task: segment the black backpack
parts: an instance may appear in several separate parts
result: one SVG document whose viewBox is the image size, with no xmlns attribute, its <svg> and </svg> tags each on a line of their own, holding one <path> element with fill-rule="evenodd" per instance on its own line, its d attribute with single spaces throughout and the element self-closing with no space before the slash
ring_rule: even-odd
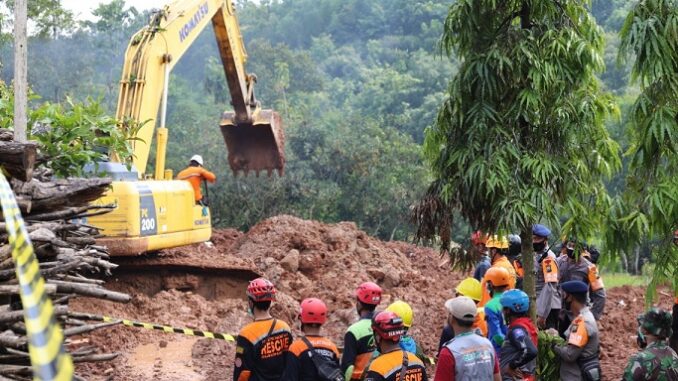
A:
<svg viewBox="0 0 678 381">
<path fill-rule="evenodd" d="M 309 347 L 308 354 L 316 368 L 320 381 L 343 381 L 344 379 L 341 369 L 338 363 L 330 360 L 323 356 L 315 353 L 313 344 L 305 336 L 301 336 L 301 340 Z"/>
</svg>

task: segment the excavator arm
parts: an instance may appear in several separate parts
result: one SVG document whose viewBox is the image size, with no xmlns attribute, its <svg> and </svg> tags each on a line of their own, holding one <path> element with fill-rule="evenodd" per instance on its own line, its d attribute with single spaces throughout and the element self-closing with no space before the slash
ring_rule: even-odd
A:
<svg viewBox="0 0 678 381">
<path fill-rule="evenodd" d="M 145 123 L 136 134 L 133 163 L 141 178 L 145 176 L 154 129 L 157 135 L 157 144 L 154 180 L 167 179 L 164 168 L 168 130 L 165 125 L 169 74 L 174 66 L 208 24 L 212 23 L 234 110 L 222 115 L 220 127 L 227 146 L 229 163 L 233 173 L 266 170 L 269 174 L 276 169 L 281 175 L 284 168 L 284 138 L 279 114 L 271 110 L 262 110 L 254 95 L 255 76 L 246 72 L 245 67 L 247 56 L 235 11 L 231 0 L 179 0 L 168 5 L 154 14 L 149 25 L 133 35 L 126 51 L 116 115 L 119 120 L 127 118 Z M 159 115 L 160 122 L 158 128 L 156 121 Z"/>
</svg>

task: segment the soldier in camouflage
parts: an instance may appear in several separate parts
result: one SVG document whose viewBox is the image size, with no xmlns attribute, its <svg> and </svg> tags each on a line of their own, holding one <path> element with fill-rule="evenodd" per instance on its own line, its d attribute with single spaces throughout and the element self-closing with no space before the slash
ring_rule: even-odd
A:
<svg viewBox="0 0 678 381">
<path fill-rule="evenodd" d="M 671 333 L 672 318 L 671 313 L 660 308 L 654 307 L 638 318 L 639 325 L 638 332 L 638 344 L 643 350 L 630 358 L 623 376 L 623 381 L 678 381 L 678 355 L 667 345 L 667 340 Z"/>
</svg>

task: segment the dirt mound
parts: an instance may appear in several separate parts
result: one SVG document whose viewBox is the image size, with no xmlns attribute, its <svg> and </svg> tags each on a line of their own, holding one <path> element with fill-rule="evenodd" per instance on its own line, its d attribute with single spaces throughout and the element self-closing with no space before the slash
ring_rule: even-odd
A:
<svg viewBox="0 0 678 381">
<path fill-rule="evenodd" d="M 383 242 L 369 236 L 353 223 L 324 224 L 288 216 L 278 216 L 261 222 L 246 233 L 228 229 L 214 231 L 213 246 L 199 245 L 169 250 L 143 260 L 145 264 L 160 263 L 180 266 L 142 272 L 127 262 L 106 286 L 135 295 L 128 306 L 88 299 L 76 299 L 72 309 L 185 327 L 206 329 L 217 332 L 235 333 L 249 321 L 244 294 L 247 281 L 260 274 L 274 281 L 279 291 L 278 301 L 273 308 L 274 316 L 286 320 L 295 328 L 300 300 L 312 296 L 324 299 L 331 312 L 324 332 L 341 345 L 346 328 L 356 319 L 353 290 L 361 281 L 376 281 L 386 291 L 380 309 L 399 298 L 411 304 L 416 314 L 412 334 L 430 356 L 435 356 L 439 333 L 445 321 L 443 302 L 453 294 L 453 288 L 465 275 L 452 272 L 437 251 L 401 242 Z M 92 334 L 91 339 L 97 346 L 126 353 L 107 366 L 82 366 L 78 370 L 94 379 L 136 380 L 142 377 L 161 380 L 221 380 L 230 378 L 235 346 L 231 343 L 121 327 L 116 327 Z M 622 287 L 609 290 L 606 313 L 601 322 L 601 356 L 605 380 L 619 380 L 629 356 L 637 351 L 635 342 L 636 316 L 643 311 L 645 289 L 640 287 Z M 206 270 L 199 273 L 186 272 L 180 264 L 199 264 Z M 226 264 L 255 270 L 246 272 L 217 270 Z M 663 290 L 660 294 L 660 306 L 669 307 L 671 300 Z"/>
<path fill-rule="evenodd" d="M 145 263 L 199 264 L 206 268 L 215 268 L 224 261 L 251 267 L 275 282 L 279 292 L 278 301 L 272 309 L 275 315 L 295 326 L 300 300 L 312 296 L 322 298 L 331 310 L 325 333 L 341 345 L 345 330 L 356 318 L 353 290 L 362 281 L 375 281 L 386 290 L 381 308 L 398 299 L 406 300 L 414 308 L 415 318 L 412 333 L 430 356 L 435 356 L 439 334 L 445 320 L 444 301 L 453 295 L 453 287 L 464 277 L 460 274 L 451 272 L 437 251 L 400 242 L 383 242 L 369 236 L 353 223 L 325 224 L 289 216 L 278 216 L 263 221 L 244 234 L 233 229 L 215 230 L 212 241 L 214 246 L 198 245 L 164 251 L 156 256 L 144 259 Z M 234 279 L 233 274 L 202 274 L 170 274 L 159 272 L 134 272 L 131 264 L 127 262 L 109 283 L 110 288 L 127 292 L 135 296 L 129 305 L 119 305 L 98 300 L 78 299 L 73 302 L 72 309 L 145 321 L 234 333 L 248 321 L 244 292 L 247 279 Z M 172 335 L 123 327 L 115 327 L 92 335 L 91 340 L 98 346 L 126 353 L 107 367 L 92 366 L 79 368 L 82 373 L 103 379 L 130 380 L 143 376 L 162 380 L 189 379 L 220 380 L 230 378 L 234 348 L 232 343 Z M 177 353 L 177 347 L 186 347 L 190 355 L 182 359 Z M 230 282 L 226 288 L 219 283 Z"/>
<path fill-rule="evenodd" d="M 619 380 L 630 356 L 636 353 L 638 349 L 636 342 L 637 316 L 645 311 L 645 295 L 646 289 L 641 287 L 623 286 L 607 290 L 606 312 L 600 324 L 601 346 L 601 362 L 603 369 L 604 380 Z M 657 305 L 670 310 L 672 306 L 672 299 L 668 290 L 659 290 Z"/>
</svg>

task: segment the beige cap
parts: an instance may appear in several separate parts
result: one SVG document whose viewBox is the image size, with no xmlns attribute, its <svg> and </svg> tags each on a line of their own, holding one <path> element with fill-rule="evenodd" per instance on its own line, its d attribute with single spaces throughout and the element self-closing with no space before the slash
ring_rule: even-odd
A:
<svg viewBox="0 0 678 381">
<path fill-rule="evenodd" d="M 473 300 L 465 296 L 460 296 L 446 301 L 445 307 L 449 313 L 457 319 L 470 321 L 474 320 L 477 314 L 477 306 Z"/>
</svg>

